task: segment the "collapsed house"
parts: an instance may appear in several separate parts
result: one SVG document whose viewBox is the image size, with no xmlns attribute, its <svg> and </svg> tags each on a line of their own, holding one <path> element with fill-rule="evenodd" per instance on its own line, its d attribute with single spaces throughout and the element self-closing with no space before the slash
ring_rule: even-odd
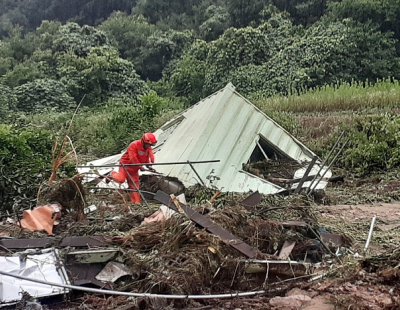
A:
<svg viewBox="0 0 400 310">
<path fill-rule="evenodd" d="M 295 162 L 301 165 L 294 173 L 293 178 L 298 182 L 289 182 L 291 188 L 304 187 L 322 189 L 326 186 L 326 179 L 331 176 L 331 171 L 321 166 L 321 162 L 316 155 L 281 126 L 236 91 L 234 87 L 230 82 L 227 86 L 180 113 L 154 132 L 159 142 L 153 149 L 157 163 L 156 170 L 165 176 L 177 178 L 186 187 L 199 184 L 226 192 L 242 192 L 257 191 L 263 194 L 273 194 L 286 191 L 289 189 L 243 169 L 246 165 L 263 161 Z M 84 168 L 80 168 L 79 172 L 86 174 L 87 182 L 110 170 L 106 165 L 117 165 L 123 153 L 90 162 Z M 90 174 L 93 169 L 89 167 L 98 167 L 97 174 Z"/>
<path fill-rule="evenodd" d="M 0 297 L 0 307 L 16 305 L 15 309 L 25 309 L 29 306 L 42 310 L 41 303 L 48 304 L 53 297 L 69 306 L 68 300 L 61 300 L 70 291 L 79 296 L 79 302 L 97 309 L 110 302 L 120 309 L 148 309 L 175 308 L 208 309 L 220 303 L 219 299 L 231 299 L 223 309 L 246 304 L 253 309 L 282 309 L 290 303 L 291 307 L 300 301 L 289 295 L 292 288 L 308 287 L 312 282 L 326 277 L 336 264 L 342 265 L 341 257 L 353 257 L 369 268 L 388 270 L 377 264 L 382 258 L 365 259 L 357 253 L 366 254 L 376 218 L 374 216 L 364 249 L 350 248 L 353 238 L 325 220 L 319 222 L 312 207 L 293 196 L 282 199 L 277 195 L 261 201 L 261 196 L 254 198 L 258 191 L 265 194 L 281 193 L 289 189 L 273 182 L 270 177 L 246 171 L 245 166 L 260 163 L 270 167 L 286 162 L 293 163 L 290 190 L 316 186 L 323 189 L 331 173 L 315 155 L 274 121 L 237 93 L 229 83 L 226 87 L 176 116 L 155 132 L 159 141 L 155 149 L 159 173 L 179 179 L 187 188 L 198 183 L 213 188 L 208 194 L 221 191 L 238 192 L 254 191 L 242 201 L 242 195 L 208 196 L 205 204 L 199 204 L 199 200 L 187 204 L 185 199 L 159 191 L 153 197 L 158 204 L 136 207 L 98 199 L 102 194 L 91 196 L 93 205 L 85 207 L 60 201 L 66 206 L 61 214 L 61 205 L 55 204 L 40 206 L 23 214 L 23 218 L 9 219 L 1 223 L 3 235 L 0 239 L 0 259 L 5 264 L 0 276 L 3 293 Z M 98 172 L 94 177 L 115 168 L 121 154 L 93 162 L 79 172 L 86 172 L 97 166 Z M 79 198 L 84 192 L 80 176 L 68 182 L 73 185 L 73 196 Z M 390 281 L 398 279 L 397 268 L 390 268 L 386 274 Z M 386 258 L 393 266 L 397 266 L 398 254 Z M 36 225 L 35 215 L 39 215 L 46 225 Z M 303 302 L 310 302 L 304 295 L 295 295 Z M 357 226 L 357 231 L 363 240 L 363 229 Z M 364 279 L 363 271 L 354 273 Z M 352 276 L 348 269 L 343 269 L 347 276 Z M 369 290 L 370 278 L 365 277 Z M 51 195 L 61 198 L 65 195 Z M 115 296 L 106 299 L 105 295 Z"/>
</svg>

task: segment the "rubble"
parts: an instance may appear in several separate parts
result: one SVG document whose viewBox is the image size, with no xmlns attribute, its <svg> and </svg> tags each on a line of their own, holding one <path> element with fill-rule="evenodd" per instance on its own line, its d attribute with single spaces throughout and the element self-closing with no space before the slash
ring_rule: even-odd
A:
<svg viewBox="0 0 400 310">
<path fill-rule="evenodd" d="M 29 249 L 57 249 L 59 262 L 63 265 L 71 285 L 68 289 L 74 291 L 78 304 L 85 303 L 87 309 L 157 309 L 161 308 L 180 309 L 186 308 L 197 309 L 281 309 L 295 306 L 299 309 L 348 309 L 363 309 L 362 305 L 373 305 L 372 309 L 393 309 L 400 304 L 398 298 L 399 260 L 397 239 L 398 231 L 394 217 L 380 217 L 376 207 L 370 208 L 376 217 L 377 228 L 389 224 L 392 229 L 376 229 L 371 236 L 369 246 L 365 251 L 372 216 L 360 208 L 361 212 L 356 215 L 356 208 L 317 205 L 312 197 L 302 194 L 285 196 L 265 195 L 255 192 L 245 194 L 225 193 L 200 187 L 185 189 L 185 198 L 158 193 L 148 200 L 149 204 L 133 205 L 129 203 L 122 204 L 111 195 L 98 192 L 87 195 L 88 212 L 83 212 L 84 218 L 78 221 L 73 207 L 63 208 L 50 237 L 46 230 L 29 230 L 4 220 L 1 224 L 0 250 L 6 258 Z M 29 292 L 34 299 L 23 300 L 20 294 L 14 303 L 36 303 L 51 309 L 44 296 Z M 74 302 L 64 298 L 63 293 L 53 308 L 61 307 L 73 309 Z M 34 286 L 22 280 L 21 290 Z M 378 243 L 387 240 L 380 252 L 376 252 Z M 333 197 L 333 192 L 327 192 L 326 197 Z M 400 211 L 392 207 L 392 215 Z"/>
</svg>

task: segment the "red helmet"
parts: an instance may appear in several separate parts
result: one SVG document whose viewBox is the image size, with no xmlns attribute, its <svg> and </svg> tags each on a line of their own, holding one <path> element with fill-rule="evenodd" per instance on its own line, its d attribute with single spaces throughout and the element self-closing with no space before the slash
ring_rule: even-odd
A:
<svg viewBox="0 0 400 310">
<path fill-rule="evenodd" d="M 146 143 L 151 145 L 155 145 L 157 142 L 157 140 L 154 134 L 152 133 L 145 133 L 144 135 L 143 133 L 142 139 L 143 143 Z"/>
</svg>

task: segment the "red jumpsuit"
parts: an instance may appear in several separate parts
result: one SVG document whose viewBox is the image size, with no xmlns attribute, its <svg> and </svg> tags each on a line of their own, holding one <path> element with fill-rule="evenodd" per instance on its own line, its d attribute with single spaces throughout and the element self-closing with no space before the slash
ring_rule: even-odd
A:
<svg viewBox="0 0 400 310">
<path fill-rule="evenodd" d="M 145 149 L 141 140 L 134 140 L 129 146 L 126 152 L 125 152 L 118 163 L 123 164 L 150 163 L 154 163 L 154 156 L 151 146 Z M 130 174 L 131 178 L 126 174 L 124 167 L 120 167 L 118 173 L 114 171 L 112 173 L 112 177 L 116 182 L 121 183 L 127 181 L 130 189 L 136 190 L 136 188 L 132 182 L 131 179 L 133 180 L 139 189 L 139 175 L 138 171 L 143 167 L 141 166 L 125 166 L 126 171 Z M 131 192 L 131 202 L 141 202 L 140 194 L 137 192 Z"/>
</svg>

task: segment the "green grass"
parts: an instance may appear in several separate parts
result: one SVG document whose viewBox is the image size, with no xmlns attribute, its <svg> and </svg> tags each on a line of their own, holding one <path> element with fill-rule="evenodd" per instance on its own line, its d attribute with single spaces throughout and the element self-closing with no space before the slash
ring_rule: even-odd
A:
<svg viewBox="0 0 400 310">
<path fill-rule="evenodd" d="M 388 111 L 399 108 L 400 104 L 400 83 L 396 80 L 392 81 L 388 79 L 374 83 L 364 83 L 358 82 L 337 84 L 307 91 L 299 95 L 291 95 L 286 97 L 280 96 L 269 98 L 256 99 L 252 102 L 262 110 L 267 113 L 270 111 L 289 111 L 299 113 L 315 113 L 351 111 L 379 110 L 384 109 Z"/>
</svg>

